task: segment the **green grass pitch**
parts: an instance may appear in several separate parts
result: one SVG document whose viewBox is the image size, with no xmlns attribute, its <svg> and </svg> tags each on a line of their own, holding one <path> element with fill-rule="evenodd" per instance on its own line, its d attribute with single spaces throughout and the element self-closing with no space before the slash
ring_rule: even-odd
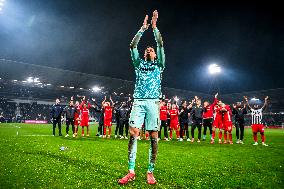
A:
<svg viewBox="0 0 284 189">
<path fill-rule="evenodd" d="M 103 139 L 94 136 L 97 130 L 97 126 L 91 125 L 91 137 L 79 138 L 51 136 L 52 130 L 52 125 L 14 124 L 1 124 L 0 125 L 0 188 L 124 188 L 215 188 L 284 188 L 284 129 L 265 129 L 268 147 L 260 146 L 253 146 L 251 129 L 245 129 L 245 145 L 209 144 L 209 140 L 199 143 L 179 142 L 175 141 L 159 141 L 159 151 L 155 171 L 155 175 L 158 182 L 155 186 L 146 185 L 146 176 L 148 157 L 149 141 L 138 141 L 138 150 L 136 168 L 136 180 L 124 186 L 119 186 L 116 181 L 127 173 L 127 140 L 113 139 Z M 68 147 L 63 151 L 59 150 L 61 146 Z M 235 133 L 232 134 L 235 142 Z"/>
</svg>

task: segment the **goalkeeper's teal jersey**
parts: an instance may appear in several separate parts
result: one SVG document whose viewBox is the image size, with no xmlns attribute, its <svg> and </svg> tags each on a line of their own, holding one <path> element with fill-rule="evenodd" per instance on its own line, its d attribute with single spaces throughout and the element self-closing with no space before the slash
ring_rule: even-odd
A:
<svg viewBox="0 0 284 189">
<path fill-rule="evenodd" d="M 140 59 L 140 63 L 138 67 L 135 68 L 136 80 L 135 84 L 135 88 L 133 97 L 136 99 L 156 99 L 161 97 L 161 76 L 162 70 L 163 69 L 158 66 L 157 61 L 151 62 L 152 61 L 147 61 Z"/>
<path fill-rule="evenodd" d="M 139 53 L 137 47 L 133 48 L 130 49 L 131 53 L 132 61 L 135 68 L 136 79 L 134 92 L 133 97 L 136 99 L 157 99 L 161 97 L 162 96 L 161 89 L 161 83 L 162 75 L 161 75 L 165 65 L 165 59 L 164 48 L 160 45 L 157 43 L 157 59 L 154 61 L 148 61 L 144 60 L 139 57 Z M 157 28 L 154 31 L 154 35 L 157 42 L 157 38 L 160 34 Z M 138 35 L 142 36 L 142 34 L 138 32 L 136 35 Z"/>
</svg>

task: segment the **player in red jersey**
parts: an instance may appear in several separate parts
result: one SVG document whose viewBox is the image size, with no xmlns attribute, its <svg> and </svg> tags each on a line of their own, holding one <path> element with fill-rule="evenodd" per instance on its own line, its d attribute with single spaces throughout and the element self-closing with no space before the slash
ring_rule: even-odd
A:
<svg viewBox="0 0 284 189">
<path fill-rule="evenodd" d="M 110 102 L 106 101 L 106 95 L 105 98 L 103 102 L 102 101 L 102 106 L 104 110 L 104 133 L 103 138 L 106 138 L 106 131 L 108 127 L 108 138 L 110 138 L 111 134 L 112 119 L 113 111 L 113 106 L 114 104 L 111 97 L 110 98 Z"/>
<path fill-rule="evenodd" d="M 176 133 L 176 137 L 178 141 L 179 139 L 179 113 L 178 108 L 176 104 L 172 104 L 172 108 L 173 109 L 169 110 L 170 120 L 170 139 L 172 139 L 172 132 L 174 129 Z"/>
<path fill-rule="evenodd" d="M 84 127 L 88 128 L 87 129 L 87 135 L 85 136 L 89 136 L 89 110 L 91 106 L 90 103 L 86 103 L 85 98 L 85 96 L 84 96 L 81 104 L 80 107 L 81 112 L 80 117 L 80 125 L 82 128 L 82 136 L 84 136 Z"/>
<path fill-rule="evenodd" d="M 168 110 L 165 100 L 162 100 L 160 106 L 160 122 L 161 120 L 160 126 L 160 130 L 158 134 L 160 140 L 161 138 L 161 133 L 163 127 L 164 129 L 164 138 L 167 142 L 168 141 L 167 122 L 168 114 Z"/>
<path fill-rule="evenodd" d="M 79 101 L 76 101 L 75 106 L 77 110 L 75 113 L 74 118 L 75 133 L 74 132 L 73 138 L 75 134 L 75 137 L 77 136 L 78 132 L 78 127 L 80 124 L 80 114 L 81 108 L 80 110 L 80 105 Z"/>
<path fill-rule="evenodd" d="M 215 94 L 214 98 L 214 102 L 210 105 L 208 101 L 205 101 L 204 103 L 203 120 L 203 125 L 204 129 L 203 134 L 203 140 L 207 139 L 206 138 L 206 134 L 207 128 L 208 126 L 210 133 L 210 138 L 212 138 L 212 128 L 213 120 L 214 114 L 213 116 L 214 108 L 217 104 L 218 100 L 217 99 L 218 94 L 219 93 Z"/>
<path fill-rule="evenodd" d="M 211 141 L 212 145 L 214 143 L 216 130 L 217 128 L 219 131 L 219 143 L 222 143 L 221 138 L 222 140 L 222 135 L 223 125 L 222 118 L 223 112 L 221 111 L 222 107 L 221 108 L 222 104 L 222 101 L 218 101 L 218 103 L 214 108 L 214 117 L 212 133 L 212 137 Z"/>
<path fill-rule="evenodd" d="M 229 134 L 229 143 L 232 144 L 233 144 L 232 139 L 232 112 L 230 106 L 228 105 L 223 104 L 222 106 L 223 118 L 222 123 L 223 121 L 224 137 L 224 142 L 226 145 L 227 141 L 227 131 Z"/>
</svg>

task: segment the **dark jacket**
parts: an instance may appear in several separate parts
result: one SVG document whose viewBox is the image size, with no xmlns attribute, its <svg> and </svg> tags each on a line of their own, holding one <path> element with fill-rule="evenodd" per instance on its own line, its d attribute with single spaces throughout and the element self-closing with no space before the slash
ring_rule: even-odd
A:
<svg viewBox="0 0 284 189">
<path fill-rule="evenodd" d="M 59 104 L 54 104 L 52 107 L 50 114 L 51 118 L 56 119 L 58 119 L 59 118 L 60 120 L 63 112 L 63 106 L 62 106 Z"/>
<path fill-rule="evenodd" d="M 120 107 L 118 111 L 119 112 L 119 116 L 120 120 L 129 120 L 130 108 L 127 106 L 123 107 Z"/>
<path fill-rule="evenodd" d="M 201 104 L 198 108 L 195 104 L 195 106 L 193 106 L 191 112 L 190 113 L 192 117 L 192 119 L 193 121 L 198 119 L 202 119 L 203 117 L 203 107 Z"/>
<path fill-rule="evenodd" d="M 190 110 L 186 107 L 187 108 L 181 107 L 180 112 L 181 112 L 179 115 L 180 122 L 188 122 L 188 117 L 189 119 L 188 113 L 190 113 Z M 183 111 L 182 113 L 181 111 L 182 109 Z"/>
<path fill-rule="evenodd" d="M 244 115 L 247 114 L 247 110 L 244 108 L 235 108 L 232 110 L 232 114 L 235 115 L 235 121 L 240 123 L 244 123 L 245 122 Z"/>
<path fill-rule="evenodd" d="M 76 107 L 74 106 L 66 106 L 64 110 L 64 114 L 66 115 L 66 119 L 74 119 L 75 113 L 75 112 L 79 114 L 79 112 L 78 112 Z"/>
</svg>

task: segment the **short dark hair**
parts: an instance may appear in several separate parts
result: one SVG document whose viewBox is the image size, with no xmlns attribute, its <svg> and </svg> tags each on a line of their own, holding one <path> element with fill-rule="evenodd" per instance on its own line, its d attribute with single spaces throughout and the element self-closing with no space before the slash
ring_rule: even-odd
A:
<svg viewBox="0 0 284 189">
<path fill-rule="evenodd" d="M 155 48 L 151 46 L 147 46 L 146 49 L 149 48 L 153 48 L 153 49 Z"/>
</svg>

